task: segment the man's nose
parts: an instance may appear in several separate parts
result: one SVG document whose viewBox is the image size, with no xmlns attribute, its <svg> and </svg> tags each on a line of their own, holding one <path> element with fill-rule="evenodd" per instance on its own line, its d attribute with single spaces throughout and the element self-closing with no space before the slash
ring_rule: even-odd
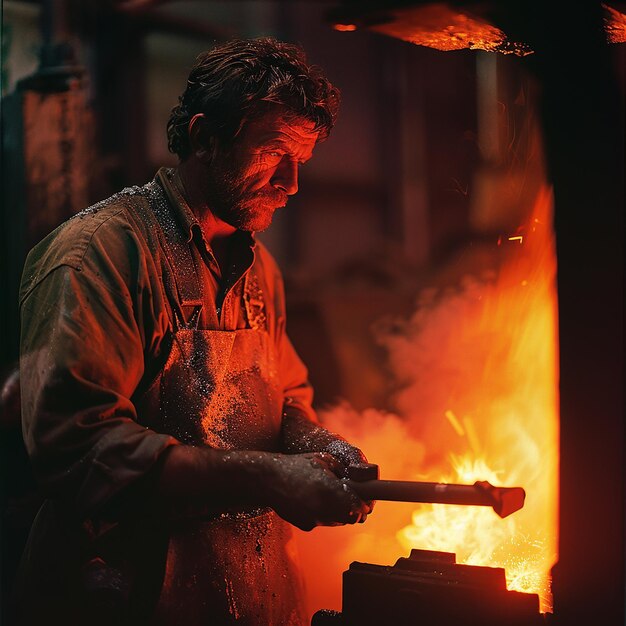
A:
<svg viewBox="0 0 626 626">
<path fill-rule="evenodd" d="M 298 190 L 298 162 L 294 159 L 285 156 L 278 165 L 270 181 L 274 187 L 283 191 L 288 195 L 294 195 Z"/>
</svg>

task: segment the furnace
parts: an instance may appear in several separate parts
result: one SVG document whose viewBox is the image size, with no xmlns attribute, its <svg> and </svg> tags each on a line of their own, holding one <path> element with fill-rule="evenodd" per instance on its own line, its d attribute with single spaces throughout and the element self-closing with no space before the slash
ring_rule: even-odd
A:
<svg viewBox="0 0 626 626">
<path fill-rule="evenodd" d="M 539 396 L 552 408 L 555 421 L 550 434 L 556 456 L 545 466 L 546 450 L 523 449 L 521 459 L 549 468 L 547 473 L 520 472 L 527 480 L 528 506 L 539 497 L 545 508 L 536 510 L 552 533 L 553 554 L 536 552 L 533 537 L 517 535 L 528 563 L 541 563 L 547 578 L 534 592 L 542 595 L 543 618 L 534 613 L 501 623 L 536 624 L 551 618 L 555 624 L 623 624 L 624 615 L 624 492 L 623 337 L 623 153 L 619 140 L 623 120 L 607 42 L 623 42 L 624 15 L 609 5 L 555 9 L 532 3 L 475 4 L 470 3 L 370 2 L 361 4 L 345 2 L 329 15 L 338 30 L 348 32 L 364 28 L 442 50 L 469 48 L 519 55 L 538 86 L 539 118 L 546 158 L 546 186 L 535 198 L 535 208 L 518 231 L 504 234 L 497 245 L 530 246 L 535 259 L 544 255 L 536 246 L 540 231 L 549 243 L 553 222 L 555 229 L 554 265 L 540 277 L 517 275 L 504 288 L 536 286 L 537 280 L 552 282 L 546 318 L 535 305 L 520 345 L 528 344 L 531 334 L 543 325 L 549 333 L 542 338 L 553 342 L 554 390 L 546 394 L 533 385 L 523 390 L 524 397 Z M 379 614 L 375 599 L 369 612 L 351 601 L 357 587 L 362 597 L 404 593 L 406 569 L 423 568 L 424 553 L 413 553 L 408 560 L 401 558 L 395 566 L 353 563 L 344 575 L 344 624 L 357 616 L 360 623 L 449 623 L 442 617 L 451 599 L 439 595 L 439 612 L 416 608 L 426 595 L 423 590 L 406 592 L 415 601 L 410 610 Z M 465 563 L 498 533 L 495 524 L 479 525 L 476 546 L 465 531 L 473 516 L 441 507 L 437 512 L 415 514 L 412 525 L 401 531 L 403 546 L 450 552 L 450 542 L 457 541 Z M 450 406 L 445 412 L 450 428 L 477 444 L 472 420 Z M 457 458 L 458 473 L 472 479 L 489 474 L 490 467 Z M 484 596 L 476 605 L 468 599 L 467 623 L 492 623 L 489 618 L 476 618 L 490 601 Z M 540 361 L 534 361 L 535 381 L 547 379 Z M 447 525 L 456 519 L 464 530 L 454 539 Z M 515 562 L 506 566 L 509 591 L 513 583 Z M 593 510 L 580 495 L 595 492 Z M 546 413 L 537 412 L 537 426 L 545 428 Z M 511 315 L 525 305 L 521 297 Z M 320 614 L 318 620 L 340 618 Z"/>
</svg>

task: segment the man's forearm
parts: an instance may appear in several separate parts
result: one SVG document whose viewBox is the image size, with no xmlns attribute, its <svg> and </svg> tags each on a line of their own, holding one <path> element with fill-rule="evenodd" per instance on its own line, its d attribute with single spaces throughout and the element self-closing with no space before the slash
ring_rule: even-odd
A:
<svg viewBox="0 0 626 626">
<path fill-rule="evenodd" d="M 156 495 L 166 506 L 191 505 L 210 505 L 219 508 L 250 505 L 259 506 L 269 506 L 269 491 L 267 487 L 271 480 L 272 466 L 280 455 L 267 452 L 253 451 L 227 451 L 195 446 L 177 445 L 167 450 L 158 470 L 159 474 L 156 484 Z"/>
<path fill-rule="evenodd" d="M 284 519 L 304 530 L 309 530 L 320 524 L 354 523 L 364 519 L 371 510 L 371 505 L 361 500 L 337 478 L 339 462 L 327 454 L 289 454 L 255 451 L 225 451 L 202 447 L 175 445 L 163 453 L 147 482 L 129 489 L 109 512 L 118 511 L 117 519 L 126 516 L 146 515 L 169 518 L 214 514 L 244 507 L 271 507 Z"/>
<path fill-rule="evenodd" d="M 366 459 L 362 452 L 339 435 L 331 431 L 299 414 L 290 414 L 283 417 L 282 428 L 282 439 L 283 451 L 290 454 L 309 452 L 326 452 L 334 456 L 345 466 L 366 462 Z"/>
<path fill-rule="evenodd" d="M 338 437 L 335 434 L 326 429 L 319 424 L 314 422 L 299 414 L 284 414 L 282 422 L 282 444 L 284 452 L 289 453 L 298 453 L 305 452 L 322 451 Z"/>
</svg>

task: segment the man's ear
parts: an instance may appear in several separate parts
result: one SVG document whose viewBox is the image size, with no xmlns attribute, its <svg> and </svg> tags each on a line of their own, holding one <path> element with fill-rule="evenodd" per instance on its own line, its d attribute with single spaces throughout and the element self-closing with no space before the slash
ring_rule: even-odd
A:
<svg viewBox="0 0 626 626">
<path fill-rule="evenodd" d="M 192 152 L 200 161 L 208 165 L 213 159 L 217 146 L 217 140 L 209 134 L 208 127 L 204 114 L 196 114 L 191 119 L 189 123 L 188 130 L 189 139 Z"/>
</svg>

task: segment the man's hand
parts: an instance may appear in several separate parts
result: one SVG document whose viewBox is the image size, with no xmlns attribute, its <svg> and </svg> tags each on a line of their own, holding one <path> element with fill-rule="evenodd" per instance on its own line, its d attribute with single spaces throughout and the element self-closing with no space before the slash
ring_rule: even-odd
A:
<svg viewBox="0 0 626 626">
<path fill-rule="evenodd" d="M 339 477 L 343 475 L 343 464 L 329 453 L 284 454 L 261 451 L 226 451 L 194 446 L 177 445 L 171 447 L 162 457 L 155 470 L 150 500 L 165 516 L 170 512 L 208 505 L 216 510 L 243 506 L 272 507 L 279 516 L 303 530 L 309 530 L 319 525 L 337 525 L 364 522 L 374 503 L 364 501 Z"/>
<path fill-rule="evenodd" d="M 360 465 L 368 462 L 366 457 L 362 451 L 341 438 L 337 438 L 332 440 L 325 446 L 325 452 L 333 456 L 340 464 L 338 476 L 347 477 L 347 468 L 354 465 Z"/>
<path fill-rule="evenodd" d="M 301 529 L 308 531 L 319 525 L 329 526 L 364 522 L 373 507 L 372 503 L 364 501 L 337 476 L 344 475 L 343 463 L 338 461 L 332 454 L 322 452 L 286 455 L 274 455 L 270 467 L 270 474 L 267 484 L 269 504 L 279 516 Z"/>
<path fill-rule="evenodd" d="M 333 470 L 339 477 L 345 477 L 347 468 L 351 465 L 357 465 L 368 462 L 362 451 L 349 443 L 339 435 L 328 430 L 319 424 L 314 422 L 299 414 L 293 414 L 283 416 L 282 434 L 283 438 L 283 448 L 285 452 L 292 454 L 296 453 L 319 452 L 327 453 L 333 456 L 340 464 Z"/>
</svg>

